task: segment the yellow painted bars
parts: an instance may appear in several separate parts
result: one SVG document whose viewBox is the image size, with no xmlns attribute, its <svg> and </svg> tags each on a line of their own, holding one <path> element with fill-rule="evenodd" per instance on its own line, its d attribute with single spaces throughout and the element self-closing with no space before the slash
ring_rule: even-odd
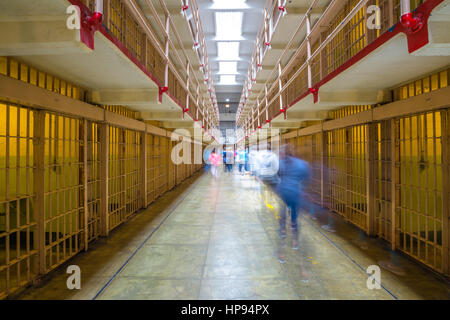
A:
<svg viewBox="0 0 450 320">
<path fill-rule="evenodd" d="M 392 248 L 401 251 L 437 271 L 449 275 L 449 242 L 450 154 L 450 112 L 448 100 L 448 68 L 392 90 L 396 101 L 390 106 L 348 106 L 332 113 L 332 117 L 340 120 L 331 120 L 289 133 L 293 138 L 287 139 L 287 143 L 294 144 L 299 155 L 310 161 L 313 169 L 313 182 L 309 189 L 315 201 L 337 213 L 369 234 L 380 237 L 391 243 Z M 355 117 L 354 113 L 365 113 L 365 116 Z M 429 100 L 438 104 L 433 108 L 429 104 Z M 318 196 L 319 186 L 321 186 L 320 201 Z M 442 101 L 435 100 L 439 96 Z"/>
</svg>

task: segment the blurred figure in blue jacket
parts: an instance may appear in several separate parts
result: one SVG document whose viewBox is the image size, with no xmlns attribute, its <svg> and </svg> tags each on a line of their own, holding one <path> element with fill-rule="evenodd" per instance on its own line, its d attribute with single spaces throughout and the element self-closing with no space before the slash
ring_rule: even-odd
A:
<svg viewBox="0 0 450 320">
<path fill-rule="evenodd" d="M 280 228 L 279 232 L 281 237 L 286 237 L 286 212 L 289 208 L 291 215 L 291 227 L 293 234 L 292 248 L 296 250 L 298 247 L 298 241 L 299 229 L 297 219 L 299 210 L 303 208 L 309 208 L 305 194 L 305 188 L 311 176 L 311 170 L 309 164 L 305 161 L 294 157 L 288 144 L 280 147 L 279 166 L 278 174 L 281 179 L 275 188 L 276 192 L 283 201 L 285 205 L 281 211 L 280 216 Z"/>
</svg>

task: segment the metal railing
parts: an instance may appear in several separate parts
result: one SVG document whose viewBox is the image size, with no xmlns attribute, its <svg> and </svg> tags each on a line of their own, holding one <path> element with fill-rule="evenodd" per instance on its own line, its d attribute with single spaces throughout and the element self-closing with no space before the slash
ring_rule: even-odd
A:
<svg viewBox="0 0 450 320">
<path fill-rule="evenodd" d="M 146 16 L 136 0 L 104 0 L 104 18 L 103 23 L 109 33 L 120 41 L 155 77 L 162 93 L 167 92 L 182 108 L 184 113 L 189 113 L 194 120 L 202 121 L 203 126 L 208 129 L 218 125 L 218 110 L 214 90 L 210 90 L 210 101 L 200 98 L 203 81 L 211 79 L 205 72 L 205 79 L 199 80 L 193 68 L 194 64 L 185 49 L 181 38 L 178 32 L 168 9 L 164 1 L 158 0 L 157 2 L 165 17 L 165 21 L 162 21 L 155 5 L 157 1 L 145 0 L 145 7 L 151 15 L 151 21 Z M 205 49 L 202 54 L 203 60 L 198 53 L 198 64 L 205 66 L 205 61 L 209 63 Z M 89 8 L 93 10 L 95 0 L 82 0 Z M 191 10 L 194 17 L 198 18 L 198 8 L 193 5 Z M 198 37 L 204 48 L 204 37 L 202 32 L 198 32 Z M 212 108 L 215 112 L 206 112 L 208 108 Z M 208 64 L 205 70 L 211 70 Z M 178 50 L 182 51 L 180 55 Z"/>
<path fill-rule="evenodd" d="M 315 85 L 363 49 L 400 20 L 402 3 L 398 0 L 348 0 L 344 2 L 340 0 L 332 0 L 321 16 L 311 29 L 309 14 L 316 8 L 318 1 L 313 1 L 278 60 L 263 88 L 258 94 L 254 102 L 241 102 L 237 116 L 237 125 L 251 125 L 256 121 L 262 122 L 260 117 L 265 117 L 266 122 L 270 121 L 271 117 L 283 112 L 303 94 L 316 93 Z M 366 7 L 375 4 L 380 8 L 379 20 L 381 24 L 381 29 L 370 29 L 366 27 L 367 18 Z M 282 58 L 286 58 L 294 40 L 306 25 L 306 35 L 300 45 L 285 66 L 281 65 Z M 423 1 L 414 1 L 412 9 L 417 8 Z M 256 112 L 248 113 L 256 106 Z M 277 75 L 275 80 L 271 80 L 274 75 Z M 326 32 L 322 31 L 326 25 Z"/>
</svg>

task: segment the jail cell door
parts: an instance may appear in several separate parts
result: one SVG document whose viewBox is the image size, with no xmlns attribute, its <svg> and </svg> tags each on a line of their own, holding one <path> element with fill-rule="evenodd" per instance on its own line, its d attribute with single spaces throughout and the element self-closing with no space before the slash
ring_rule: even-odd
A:
<svg viewBox="0 0 450 320">
<path fill-rule="evenodd" d="M 49 271 L 68 259 L 84 248 L 84 240 L 86 229 L 85 223 L 84 188 L 83 178 L 85 167 L 83 159 L 84 146 L 83 127 L 83 120 L 50 113 L 45 113 L 44 176 L 44 199 L 43 208 L 44 212 L 45 256 L 45 270 Z"/>
<path fill-rule="evenodd" d="M 367 172 L 368 161 L 367 160 L 368 153 L 367 138 L 369 128 L 368 125 L 360 125 L 346 129 L 347 140 L 346 147 L 346 174 L 347 178 L 346 199 L 346 218 L 355 225 L 366 231 L 368 227 L 368 222 L 367 181 L 368 177 Z"/>
<path fill-rule="evenodd" d="M 36 142 L 34 121 L 35 113 L 32 109 L 0 102 L 0 299 L 32 280 L 38 273 L 37 231 L 34 178 L 35 154 L 34 146 Z"/>
<path fill-rule="evenodd" d="M 340 129 L 327 132 L 327 178 L 327 204 L 330 209 L 345 217 L 346 213 L 346 201 L 347 179 L 347 164 L 346 151 L 347 133 L 346 129 Z"/>
<path fill-rule="evenodd" d="M 392 143 L 395 131 L 393 120 L 387 120 L 376 124 L 376 129 L 375 140 L 371 143 L 375 144 L 374 162 L 375 170 L 374 180 L 375 186 L 375 206 L 374 210 L 375 218 L 375 233 L 380 237 L 392 243 L 393 235 L 393 229 L 395 226 L 393 222 L 393 213 L 392 209 L 393 193 L 396 192 L 395 187 L 392 182 L 395 176 L 395 162 L 393 162 L 393 157 L 395 153 L 394 145 Z"/>
<path fill-rule="evenodd" d="M 397 248 L 440 272 L 444 272 L 444 256 L 449 253 L 444 251 L 444 237 L 448 237 L 448 221 L 444 221 L 444 216 L 448 219 L 447 213 L 448 207 L 443 205 L 449 200 L 444 200 L 443 139 L 444 134 L 442 128 L 446 126 L 444 122 L 446 112 L 438 111 L 430 112 L 402 118 L 396 120 L 396 129 L 398 133 L 396 137 L 396 150 L 399 154 L 396 165 L 399 169 L 399 174 L 396 183 L 400 191 L 399 198 L 396 202 L 397 212 Z"/>
</svg>

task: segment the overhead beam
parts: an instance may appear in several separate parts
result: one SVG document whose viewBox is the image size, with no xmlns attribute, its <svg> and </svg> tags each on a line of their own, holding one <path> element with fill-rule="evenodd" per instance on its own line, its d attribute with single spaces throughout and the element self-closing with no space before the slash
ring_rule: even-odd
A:
<svg viewBox="0 0 450 320">
<path fill-rule="evenodd" d="M 187 128 L 185 129 L 193 128 L 191 129 L 195 128 L 195 122 L 186 120 L 187 121 L 163 121 L 162 124 L 163 128 L 174 129 L 180 129 Z"/>
<path fill-rule="evenodd" d="M 333 106 L 348 105 L 360 105 L 373 104 L 390 100 L 390 95 L 388 90 L 368 90 L 364 91 L 360 90 L 336 91 L 326 91 L 326 89 L 321 89 L 323 90 L 319 90 L 319 103 Z"/>
<path fill-rule="evenodd" d="M 105 105 L 127 105 L 131 104 L 136 105 L 147 105 L 150 103 L 154 103 L 159 104 L 159 94 L 158 89 L 110 89 L 106 90 L 94 90 L 92 93 L 92 102 Z"/>
<path fill-rule="evenodd" d="M 168 121 L 183 121 L 182 117 L 182 113 L 181 109 L 176 111 L 168 112 L 148 112 L 144 111 L 139 113 L 139 118 L 143 120 L 147 120 Z M 191 121 L 191 119 L 186 119 L 187 122 Z"/>
<path fill-rule="evenodd" d="M 276 121 L 272 120 L 271 124 L 272 128 L 285 129 L 292 129 L 301 128 L 303 125 L 304 121 Z"/>
<path fill-rule="evenodd" d="M 0 22 L 0 56 L 19 56 L 42 55 L 58 55 L 87 53 L 91 50 L 80 41 L 80 30 L 68 30 L 65 20 L 56 20 L 54 21 L 21 21 L 23 22 L 10 21 Z"/>
</svg>

